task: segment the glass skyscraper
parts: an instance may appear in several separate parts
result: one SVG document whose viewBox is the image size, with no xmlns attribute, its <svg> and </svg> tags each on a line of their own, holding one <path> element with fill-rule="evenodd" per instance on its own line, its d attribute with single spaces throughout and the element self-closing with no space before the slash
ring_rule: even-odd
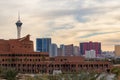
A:
<svg viewBox="0 0 120 80">
<path fill-rule="evenodd" d="M 51 39 L 52 38 L 37 38 L 36 41 L 36 50 L 42 52 L 50 52 Z"/>
</svg>

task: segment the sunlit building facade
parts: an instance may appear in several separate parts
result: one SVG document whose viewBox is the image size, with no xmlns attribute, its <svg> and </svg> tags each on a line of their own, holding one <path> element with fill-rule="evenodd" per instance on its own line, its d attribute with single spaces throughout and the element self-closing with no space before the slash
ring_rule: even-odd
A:
<svg viewBox="0 0 120 80">
<path fill-rule="evenodd" d="M 115 45 L 115 55 L 118 57 L 120 57 L 120 45 Z"/>
</svg>

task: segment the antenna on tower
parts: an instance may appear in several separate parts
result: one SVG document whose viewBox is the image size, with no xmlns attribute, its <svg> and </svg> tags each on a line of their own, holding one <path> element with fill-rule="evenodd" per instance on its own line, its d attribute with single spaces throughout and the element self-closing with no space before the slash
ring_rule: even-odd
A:
<svg viewBox="0 0 120 80">
<path fill-rule="evenodd" d="M 18 20 L 20 20 L 20 12 L 18 10 Z"/>
</svg>

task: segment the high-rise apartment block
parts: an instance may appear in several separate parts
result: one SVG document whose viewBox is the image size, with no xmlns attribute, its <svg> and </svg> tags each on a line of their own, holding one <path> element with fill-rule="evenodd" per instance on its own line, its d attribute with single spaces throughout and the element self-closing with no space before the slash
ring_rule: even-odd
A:
<svg viewBox="0 0 120 80">
<path fill-rule="evenodd" d="M 61 46 L 60 44 L 61 56 L 65 56 L 65 45 L 63 43 Z M 59 52 L 59 54 L 60 54 L 60 53 Z"/>
<path fill-rule="evenodd" d="M 101 43 L 97 42 L 82 42 L 84 43 L 80 43 L 80 51 L 81 55 L 85 55 L 85 51 L 94 50 L 95 50 L 96 54 L 96 55 L 101 54 Z"/>
<path fill-rule="evenodd" d="M 36 50 L 42 52 L 50 52 L 51 40 L 51 38 L 37 38 L 36 41 Z"/>
<path fill-rule="evenodd" d="M 90 51 L 85 51 L 85 58 L 96 58 L 96 54 L 95 50 L 88 50 Z"/>
<path fill-rule="evenodd" d="M 62 53 L 62 48 L 57 48 L 57 56 L 63 56 Z"/>
<path fill-rule="evenodd" d="M 58 48 L 59 52 L 62 52 L 58 54 L 60 55 L 65 56 L 70 56 L 74 55 L 74 48 L 73 44 L 67 45 L 62 44 L 62 46 L 61 44 L 59 50 Z"/>
<path fill-rule="evenodd" d="M 74 55 L 76 56 L 80 56 L 80 48 L 78 46 L 74 46 Z"/>
<path fill-rule="evenodd" d="M 119 57 L 120 57 L 120 45 L 115 45 L 115 55 Z"/>
<path fill-rule="evenodd" d="M 71 45 L 65 45 L 65 50 L 64 53 L 65 51 L 65 56 L 72 56 L 74 52 L 74 49 L 73 44 L 69 44 Z"/>
<path fill-rule="evenodd" d="M 50 49 L 50 55 L 49 53 L 50 57 L 54 57 L 57 56 L 57 46 L 54 42 L 54 44 L 51 44 Z"/>
</svg>

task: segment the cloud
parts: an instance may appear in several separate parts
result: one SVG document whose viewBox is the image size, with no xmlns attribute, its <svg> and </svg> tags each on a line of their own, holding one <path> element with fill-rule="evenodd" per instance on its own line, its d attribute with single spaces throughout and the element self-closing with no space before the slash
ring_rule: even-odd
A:
<svg viewBox="0 0 120 80">
<path fill-rule="evenodd" d="M 70 8 L 66 9 L 60 9 L 56 10 L 55 8 L 55 10 L 51 10 L 47 12 L 45 12 L 42 14 L 41 15 L 42 17 L 52 19 L 56 19 L 60 17 L 64 17 L 63 18 L 66 16 L 72 16 L 74 20 L 79 21 L 77 22 L 83 23 L 90 22 L 90 21 L 92 17 L 93 16 L 97 14 L 98 15 L 103 15 L 112 11 L 120 9 L 120 6 L 111 6 L 103 7 L 105 6 L 101 6 L 99 7 L 92 7 L 82 8 L 78 8 L 68 9 Z M 118 17 L 117 19 L 119 19 Z"/>
<path fill-rule="evenodd" d="M 87 38 L 100 35 L 110 34 L 115 33 L 119 33 L 120 31 L 113 31 L 109 32 L 98 32 L 89 34 L 82 36 L 79 37 L 81 38 Z"/>
<path fill-rule="evenodd" d="M 76 27 L 70 24 L 62 24 L 64 25 L 56 26 L 51 28 L 52 31 L 61 30 L 65 30 L 68 29 L 66 30 L 73 29 L 74 27 Z"/>
<path fill-rule="evenodd" d="M 105 42 L 117 43 L 119 43 L 120 41 L 120 39 L 116 38 L 112 39 L 106 39 Z"/>
</svg>

